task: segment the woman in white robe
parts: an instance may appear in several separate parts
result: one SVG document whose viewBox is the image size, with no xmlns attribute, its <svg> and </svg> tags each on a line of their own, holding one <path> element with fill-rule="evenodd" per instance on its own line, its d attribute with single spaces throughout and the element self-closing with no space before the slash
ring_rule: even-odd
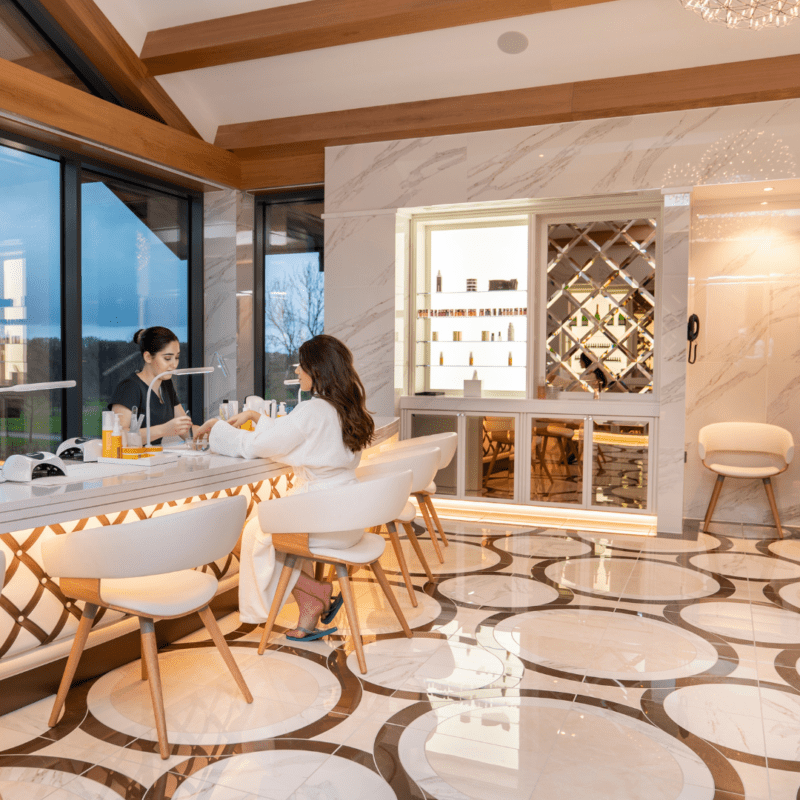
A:
<svg viewBox="0 0 800 800">
<path fill-rule="evenodd" d="M 353 366 L 352 354 L 344 344 L 332 336 L 320 335 L 303 344 L 299 352 L 300 363 L 296 370 L 302 390 L 313 392 L 312 399 L 300 403 L 285 417 L 271 419 L 253 411 L 243 412 L 225 423 L 217 419 L 208 420 L 196 435 L 208 433 L 211 449 L 221 455 L 270 458 L 293 467 L 296 482 L 290 494 L 319 490 L 354 482 L 361 451 L 374 436 L 374 424 L 365 404 L 364 388 Z M 239 592 L 241 621 L 257 624 L 266 620 L 276 590 L 284 556 L 275 553 L 269 532 L 262 532 L 256 517 L 246 526 L 242 543 Z M 296 629 L 287 632 L 288 637 L 298 640 L 316 638 L 323 634 L 315 628 L 321 616 L 330 612 L 332 584 L 318 582 L 296 567 L 289 586 L 298 604 L 300 615 Z M 347 548 L 358 542 L 365 531 L 339 532 L 330 537 L 315 535 L 310 538 L 310 546 Z M 254 432 L 242 430 L 240 426 L 250 419 L 257 423 Z"/>
</svg>

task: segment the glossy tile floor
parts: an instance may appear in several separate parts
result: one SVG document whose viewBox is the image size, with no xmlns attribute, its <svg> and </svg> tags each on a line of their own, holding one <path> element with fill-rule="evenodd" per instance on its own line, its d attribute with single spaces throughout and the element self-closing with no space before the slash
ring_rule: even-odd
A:
<svg viewBox="0 0 800 800">
<path fill-rule="evenodd" d="M 50 699 L 0 718 L 0 794 L 4 800 L 116 800 L 120 797 L 183 800 L 373 800 L 417 798 L 448 800 L 794 800 L 800 796 L 800 534 L 790 531 L 782 542 L 768 537 L 771 530 L 718 525 L 695 541 L 488 523 L 444 521 L 451 542 L 441 566 L 425 541 L 435 580 L 427 585 L 409 548 L 408 559 L 417 587 L 418 606 L 414 609 L 402 584 L 395 589 L 415 634 L 407 640 L 366 572 L 355 576 L 369 671 L 363 678 L 340 636 L 298 646 L 277 635 L 263 658 L 255 653 L 259 632 L 231 615 L 222 624 L 256 701 L 246 706 L 206 636 L 199 633 L 163 651 L 160 657 L 172 754 L 167 762 L 158 757 L 147 685 L 140 680 L 138 661 L 71 691 L 61 723 L 47 728 Z M 288 605 L 278 622 L 294 620 L 295 608 Z M 396 563 L 388 552 L 383 563 L 397 575 Z M 344 613 L 335 622 L 346 633 Z"/>
</svg>

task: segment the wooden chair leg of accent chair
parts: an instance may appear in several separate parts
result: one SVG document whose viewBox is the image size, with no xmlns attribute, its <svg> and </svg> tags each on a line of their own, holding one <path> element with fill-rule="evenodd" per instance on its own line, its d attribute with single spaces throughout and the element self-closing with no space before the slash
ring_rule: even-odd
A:
<svg viewBox="0 0 800 800">
<path fill-rule="evenodd" d="M 48 724 L 51 728 L 57 724 L 59 716 L 64 704 L 77 668 L 79 661 L 98 610 L 98 606 L 86 602 L 65 668 Z"/>
<path fill-rule="evenodd" d="M 293 567 L 296 561 L 296 556 L 286 554 L 285 560 L 276 591 L 258 648 L 258 654 L 263 655 L 274 625 L 277 616 L 283 604 L 284 598 L 288 585 Z"/>
<path fill-rule="evenodd" d="M 407 638 L 411 638 L 412 634 L 401 608 L 400 607 L 390 585 L 382 568 L 377 560 L 370 565 L 374 574 L 393 610 Z"/>
<path fill-rule="evenodd" d="M 421 511 L 436 554 L 440 563 L 444 563 L 444 559 L 441 551 L 433 525 L 427 505 L 421 497 L 418 497 L 419 503 L 419 507 Z"/>
<path fill-rule="evenodd" d="M 399 536 L 398 523 L 395 521 L 391 526 L 387 525 L 387 531 L 395 553 L 412 606 L 417 607 L 418 603 L 415 590 L 410 576 L 407 563 L 402 548 Z"/>
<path fill-rule="evenodd" d="M 547 450 L 550 439 L 550 436 L 543 436 L 539 456 L 540 463 L 544 472 L 549 480 L 552 481 L 552 476 L 547 465 Z"/>
<path fill-rule="evenodd" d="M 155 719 L 160 756 L 165 760 L 170 756 L 165 716 L 162 689 L 158 664 L 157 646 L 153 620 L 145 617 L 139 617 L 143 649 L 143 654 L 146 661 L 149 676 L 148 680 Z"/>
<path fill-rule="evenodd" d="M 144 653 L 144 643 L 142 639 L 141 644 L 141 680 L 144 681 L 148 680 L 147 664 Z"/>
<path fill-rule="evenodd" d="M 317 561 L 315 564 L 314 575 L 314 579 L 318 582 L 323 582 L 325 575 L 325 566 L 326 566 L 324 562 Z"/>
<path fill-rule="evenodd" d="M 780 521 L 779 514 L 770 478 L 764 478 L 762 479 L 776 525 L 779 536 L 779 538 L 783 539 L 783 533 Z"/>
<path fill-rule="evenodd" d="M 424 494 L 423 497 L 425 503 L 432 517 L 444 545 L 448 548 L 449 544 L 431 497 L 429 494 Z"/>
<path fill-rule="evenodd" d="M 253 697 L 246 683 L 226 641 L 212 612 L 208 606 L 202 609 L 197 611 L 206 629 L 210 635 L 238 686 L 248 704 L 253 702 Z"/>
<path fill-rule="evenodd" d="M 702 532 L 707 532 L 713 513 L 715 507 L 717 503 L 725 478 L 723 475 L 718 475 L 702 527 Z"/>
<path fill-rule="evenodd" d="M 422 550 L 412 525 L 408 522 L 404 522 L 403 525 L 407 536 L 413 547 L 429 581 L 434 579 L 427 561 Z"/>
<path fill-rule="evenodd" d="M 350 582 L 346 565 L 342 564 L 335 564 L 336 571 L 338 576 L 348 621 L 353 638 L 353 642 L 356 653 L 360 671 L 364 675 L 367 671 L 360 630 L 355 603 Z"/>
</svg>

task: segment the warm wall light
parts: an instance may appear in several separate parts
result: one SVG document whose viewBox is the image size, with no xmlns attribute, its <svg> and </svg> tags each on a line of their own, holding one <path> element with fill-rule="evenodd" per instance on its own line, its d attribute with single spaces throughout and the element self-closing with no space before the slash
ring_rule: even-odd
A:
<svg viewBox="0 0 800 800">
<path fill-rule="evenodd" d="M 768 192 L 773 190 L 773 187 L 765 187 L 763 190 L 764 192 Z"/>
</svg>

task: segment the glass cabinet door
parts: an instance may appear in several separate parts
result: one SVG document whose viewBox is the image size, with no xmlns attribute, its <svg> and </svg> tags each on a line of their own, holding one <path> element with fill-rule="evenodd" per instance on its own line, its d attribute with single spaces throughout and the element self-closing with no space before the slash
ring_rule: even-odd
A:
<svg viewBox="0 0 800 800">
<path fill-rule="evenodd" d="M 593 424 L 591 461 L 592 465 L 592 481 L 591 506 L 634 509 L 648 509 L 650 424 L 645 421 L 599 421 L 595 420 Z"/>
<path fill-rule="evenodd" d="M 410 438 L 415 438 L 423 436 L 448 432 L 458 433 L 458 418 L 456 414 L 444 415 L 411 413 Z M 437 489 L 437 494 L 457 496 L 457 467 L 459 454 L 458 449 L 448 465 L 438 471 L 434 479 Z"/>
<path fill-rule="evenodd" d="M 529 501 L 561 504 L 584 505 L 583 488 L 584 484 L 583 461 L 584 419 L 580 418 L 572 419 L 548 418 L 532 418 L 531 423 L 531 463 Z"/>
<path fill-rule="evenodd" d="M 512 416 L 489 416 L 465 415 L 465 496 L 514 501 L 516 439 L 516 418 Z"/>
</svg>

